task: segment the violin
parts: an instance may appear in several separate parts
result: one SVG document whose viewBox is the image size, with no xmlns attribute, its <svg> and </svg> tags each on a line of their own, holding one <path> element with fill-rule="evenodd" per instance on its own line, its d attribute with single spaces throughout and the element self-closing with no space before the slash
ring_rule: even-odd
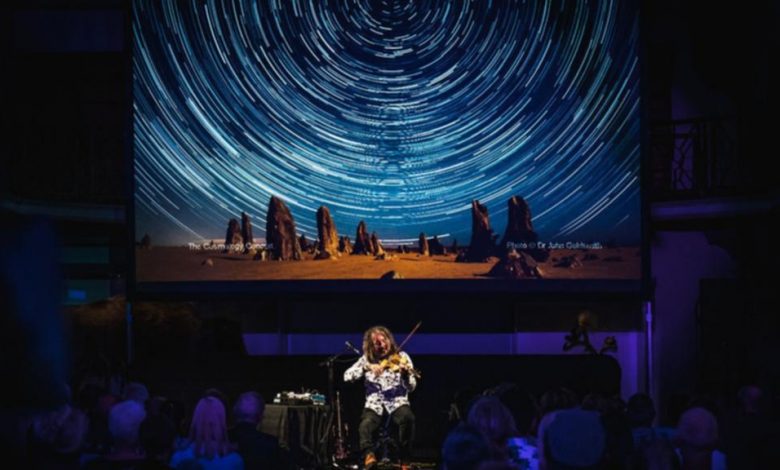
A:
<svg viewBox="0 0 780 470">
<path fill-rule="evenodd" d="M 402 356 L 400 352 L 403 347 L 420 327 L 422 322 L 420 320 L 398 347 L 398 351 L 390 355 L 383 359 L 378 363 L 382 371 L 389 370 L 394 372 L 403 371 L 405 370 L 412 374 L 415 378 L 421 378 L 420 372 L 412 367 L 406 356 Z"/>
<path fill-rule="evenodd" d="M 417 378 L 421 378 L 420 372 L 413 368 L 407 358 L 399 353 L 394 353 L 381 360 L 378 364 L 382 371 L 389 370 L 393 372 L 407 371 Z"/>
</svg>

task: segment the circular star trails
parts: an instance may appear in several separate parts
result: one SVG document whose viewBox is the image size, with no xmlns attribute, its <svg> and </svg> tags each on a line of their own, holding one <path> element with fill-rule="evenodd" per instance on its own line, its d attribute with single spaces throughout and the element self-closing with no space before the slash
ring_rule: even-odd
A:
<svg viewBox="0 0 780 470">
<path fill-rule="evenodd" d="M 147 0 L 133 2 L 134 62 L 134 129 L 137 236 L 149 232 L 157 243 L 176 244 L 223 237 L 228 220 L 247 211 L 262 238 L 269 198 L 277 195 L 289 205 L 300 232 L 316 238 L 316 209 L 328 205 L 340 233 L 351 235 L 361 219 L 387 243 L 416 239 L 421 231 L 468 243 L 471 227 L 470 203 L 475 198 L 489 207 L 493 228 L 500 234 L 506 222 L 506 200 L 513 195 L 523 196 L 532 208 L 534 227 L 544 240 L 585 239 L 637 243 L 639 239 L 639 92 L 637 4 L 629 1 L 369 0 L 169 1 Z"/>
</svg>

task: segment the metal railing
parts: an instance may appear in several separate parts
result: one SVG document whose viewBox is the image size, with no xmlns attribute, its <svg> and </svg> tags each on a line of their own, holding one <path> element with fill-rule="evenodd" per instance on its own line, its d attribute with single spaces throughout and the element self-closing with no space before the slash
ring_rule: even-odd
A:
<svg viewBox="0 0 780 470">
<path fill-rule="evenodd" d="M 696 118 L 666 122 L 655 122 L 650 124 L 650 161 L 651 183 L 650 192 L 652 200 L 687 199 L 733 194 L 739 188 L 740 180 L 738 163 L 737 128 L 737 120 L 727 118 Z"/>
</svg>

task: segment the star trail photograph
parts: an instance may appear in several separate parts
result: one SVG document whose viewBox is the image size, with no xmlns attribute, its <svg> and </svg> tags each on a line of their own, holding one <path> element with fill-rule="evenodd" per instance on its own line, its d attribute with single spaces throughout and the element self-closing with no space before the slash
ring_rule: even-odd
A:
<svg viewBox="0 0 780 470">
<path fill-rule="evenodd" d="M 136 0 L 132 2 L 134 222 L 136 277 L 139 282 L 263 280 L 422 279 L 641 279 L 639 13 L 635 1 L 454 0 L 203 0 L 181 1 Z"/>
</svg>

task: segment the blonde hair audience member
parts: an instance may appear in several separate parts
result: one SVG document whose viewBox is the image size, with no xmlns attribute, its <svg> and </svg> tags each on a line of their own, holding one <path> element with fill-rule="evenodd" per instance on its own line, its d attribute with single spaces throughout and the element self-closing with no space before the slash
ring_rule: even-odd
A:
<svg viewBox="0 0 780 470">
<path fill-rule="evenodd" d="M 218 398 L 208 396 L 201 399 L 196 406 L 193 415 L 189 435 L 189 444 L 186 448 L 174 453 L 169 464 L 175 468 L 181 468 L 191 464 L 195 461 L 205 470 L 223 470 L 231 469 L 240 470 L 244 468 L 243 460 L 230 443 L 227 434 L 226 413 L 224 405 Z"/>
</svg>

